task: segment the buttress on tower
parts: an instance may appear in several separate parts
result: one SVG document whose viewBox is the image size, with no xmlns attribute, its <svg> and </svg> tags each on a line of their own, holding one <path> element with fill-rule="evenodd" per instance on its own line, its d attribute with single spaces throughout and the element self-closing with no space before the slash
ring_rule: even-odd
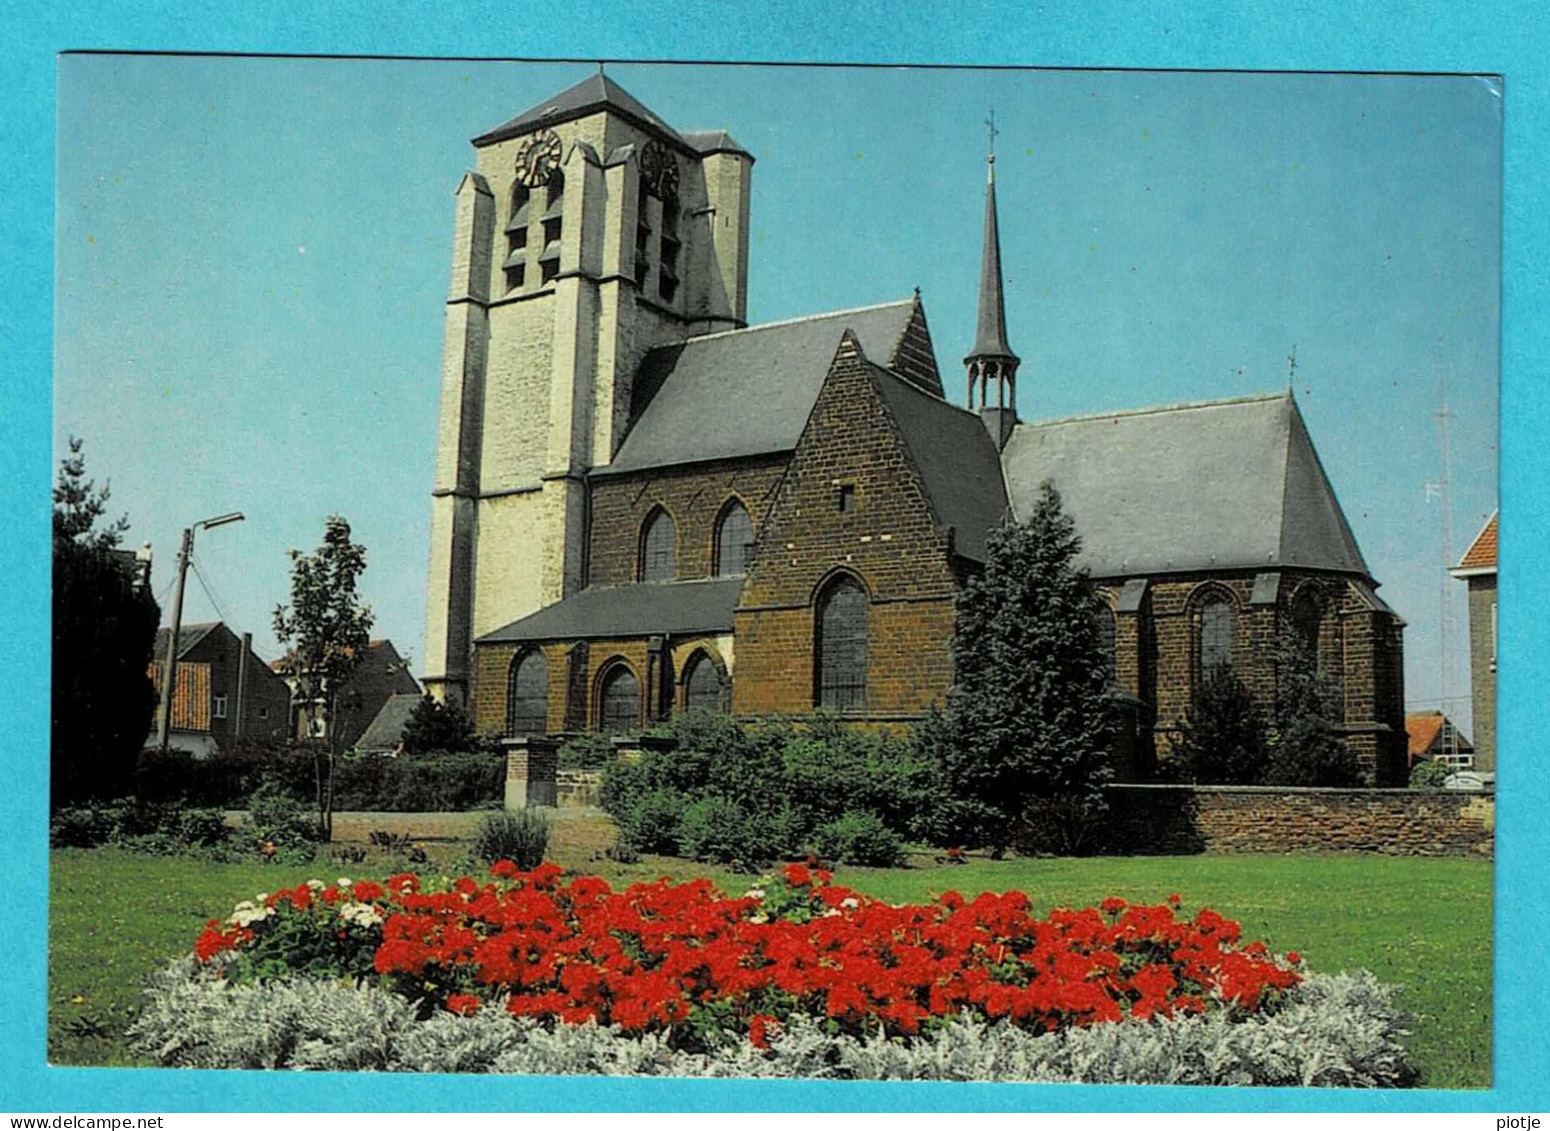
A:
<svg viewBox="0 0 1550 1131">
<path fill-rule="evenodd" d="M 751 156 L 724 131 L 679 133 L 600 73 L 474 140 L 478 162 L 457 188 L 451 285 L 447 303 L 441 403 L 433 498 L 424 686 L 441 701 L 466 702 L 472 639 L 579 591 L 585 580 L 587 471 L 610 463 L 629 424 L 633 377 L 645 353 L 655 346 L 745 325 Z"/>
</svg>

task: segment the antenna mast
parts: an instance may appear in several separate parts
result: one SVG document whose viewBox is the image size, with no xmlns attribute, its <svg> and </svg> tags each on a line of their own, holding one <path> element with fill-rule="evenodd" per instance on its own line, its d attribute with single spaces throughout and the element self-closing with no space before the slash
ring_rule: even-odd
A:
<svg viewBox="0 0 1550 1131">
<path fill-rule="evenodd" d="M 1432 413 L 1438 421 L 1440 466 L 1436 489 L 1441 505 L 1440 527 L 1442 570 L 1439 576 L 1440 633 L 1439 674 L 1441 682 L 1442 711 L 1445 717 L 1453 702 L 1454 644 L 1455 628 L 1452 587 L 1448 571 L 1453 565 L 1453 527 L 1450 480 L 1449 420 L 1452 415 L 1447 402 L 1445 371 L 1442 359 L 1442 339 L 1440 335 L 1437 340 L 1438 408 Z M 1444 760 L 1451 765 L 1456 764 L 1458 748 L 1454 728 L 1445 725 L 1442 736 Z"/>
</svg>

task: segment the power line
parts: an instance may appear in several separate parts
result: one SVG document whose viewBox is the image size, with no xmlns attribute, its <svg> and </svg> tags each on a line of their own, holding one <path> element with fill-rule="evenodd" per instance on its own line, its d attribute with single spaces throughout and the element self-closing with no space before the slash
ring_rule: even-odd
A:
<svg viewBox="0 0 1550 1131">
<path fill-rule="evenodd" d="M 220 601 L 216 597 L 203 575 L 196 560 L 190 555 L 190 565 L 202 589 L 216 611 L 220 619 L 228 625 L 232 623 L 229 616 L 224 609 Z"/>
</svg>

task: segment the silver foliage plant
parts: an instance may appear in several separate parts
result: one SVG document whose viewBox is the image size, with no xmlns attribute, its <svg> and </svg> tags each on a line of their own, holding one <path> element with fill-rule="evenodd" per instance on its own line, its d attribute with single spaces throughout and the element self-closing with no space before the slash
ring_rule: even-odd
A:
<svg viewBox="0 0 1550 1131">
<path fill-rule="evenodd" d="M 817 1022 L 798 1019 L 774 1036 L 767 1051 L 740 1040 L 706 1055 L 674 1051 L 662 1035 L 625 1036 L 614 1027 L 556 1025 L 552 1028 L 510 1016 L 495 1002 L 469 1018 L 440 1011 L 421 1021 L 413 1004 L 376 987 L 305 978 L 237 986 L 213 978 L 188 958 L 155 976 L 132 1034 L 137 1050 L 168 1066 L 410 1072 L 1055 1082 L 1076 1083 L 1363 1087 L 1392 1088 L 1417 1084 L 1416 1072 L 1402 1045 L 1408 1019 L 1394 1006 L 1394 988 L 1380 984 L 1370 973 L 1307 976 L 1276 1012 L 1230 1021 L 1222 1010 L 1206 1016 L 1101 1024 L 1037 1036 L 1005 1023 L 958 1018 L 932 1034 L 907 1042 L 874 1034 L 860 1038 L 828 1035 Z"/>
</svg>

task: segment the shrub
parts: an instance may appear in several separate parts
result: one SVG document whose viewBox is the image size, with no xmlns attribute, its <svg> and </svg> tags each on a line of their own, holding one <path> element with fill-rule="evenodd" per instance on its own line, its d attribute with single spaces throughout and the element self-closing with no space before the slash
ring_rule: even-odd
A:
<svg viewBox="0 0 1550 1131">
<path fill-rule="evenodd" d="M 1305 718 L 1279 735 L 1274 745 L 1265 781 L 1270 785 L 1352 788 L 1368 784 L 1358 759 L 1338 734 L 1317 719 Z"/>
<path fill-rule="evenodd" d="M 547 850 L 550 827 L 548 810 L 529 808 L 493 813 L 485 818 L 474 838 L 473 851 L 476 856 L 488 864 L 507 859 L 526 872 L 542 863 Z"/>
<path fill-rule="evenodd" d="M 683 812 L 679 835 L 680 846 L 683 854 L 696 860 L 727 864 L 737 863 L 749 865 L 766 858 L 765 848 L 756 826 L 736 803 L 721 797 L 710 796 L 691 803 Z"/>
<path fill-rule="evenodd" d="M 685 795 L 673 789 L 657 789 L 644 794 L 628 809 L 619 822 L 620 837 L 638 852 L 674 855 L 680 853 L 683 819 L 690 800 Z"/>
<path fill-rule="evenodd" d="M 275 850 L 309 853 L 320 836 L 316 813 L 273 782 L 267 782 L 256 790 L 248 801 L 248 828 L 256 840 L 273 846 Z"/>
<path fill-rule="evenodd" d="M 841 817 L 818 828 L 813 835 L 814 848 L 822 858 L 841 863 L 867 866 L 894 867 L 904 862 L 903 841 L 878 817 L 867 810 L 848 812 Z"/>
<path fill-rule="evenodd" d="M 224 814 L 220 809 L 202 808 L 188 808 L 179 812 L 175 817 L 177 838 L 182 843 L 192 847 L 213 847 L 224 843 L 229 839 L 230 831 L 225 822 Z"/>
<path fill-rule="evenodd" d="M 821 715 L 800 727 L 785 719 L 766 720 L 745 728 L 725 716 L 690 710 L 654 732 L 673 741 L 672 749 L 646 749 L 637 759 L 616 761 L 606 766 L 599 801 L 619 826 L 622 840 L 637 851 L 692 854 L 707 859 L 754 861 L 787 858 L 799 853 L 815 828 L 841 818 L 848 809 L 868 809 L 898 836 L 923 835 L 937 786 L 933 764 L 906 739 L 845 729 L 834 718 Z M 713 801 L 725 803 L 700 810 L 694 836 L 698 852 L 684 843 L 684 817 L 689 805 Z M 729 805 L 742 816 L 736 830 L 726 826 Z"/>
<path fill-rule="evenodd" d="M 107 842 L 114 832 L 115 822 L 112 811 L 100 806 L 60 807 L 51 817 L 49 839 L 51 847 L 75 847 L 84 848 L 95 847 Z"/>
<path fill-rule="evenodd" d="M 590 733 L 575 736 L 562 743 L 557 752 L 558 769 L 593 770 L 606 768 L 616 761 L 616 754 L 611 736 L 603 734 Z"/>
<path fill-rule="evenodd" d="M 1455 770 L 1439 759 L 1426 759 L 1415 764 L 1411 771 L 1408 785 L 1411 789 L 1424 790 L 1444 788 L 1446 780 Z"/>
<path fill-rule="evenodd" d="M 475 751 L 392 757 L 370 754 L 343 756 L 336 761 L 334 776 L 336 809 L 381 812 L 435 812 L 464 811 L 500 802 L 505 792 L 505 759 L 497 753 Z"/>
</svg>

